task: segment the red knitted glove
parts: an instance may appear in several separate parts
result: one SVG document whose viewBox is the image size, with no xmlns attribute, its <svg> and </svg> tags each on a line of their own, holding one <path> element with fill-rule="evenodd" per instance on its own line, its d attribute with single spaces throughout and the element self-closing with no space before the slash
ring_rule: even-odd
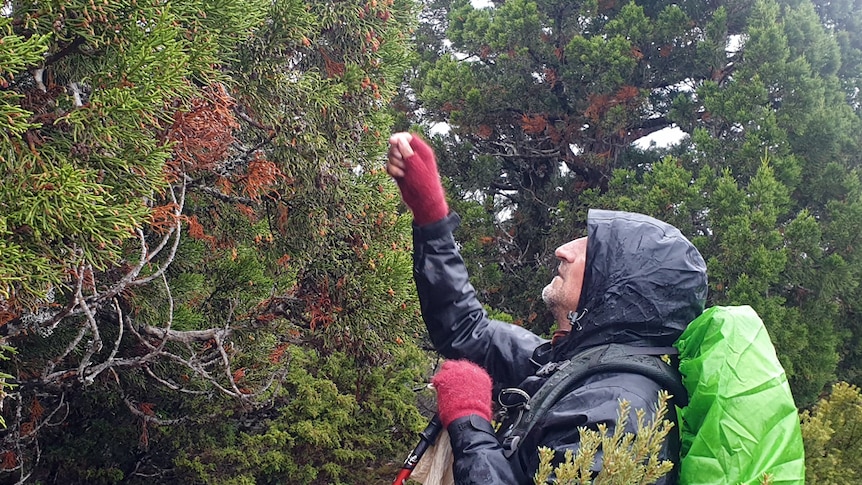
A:
<svg viewBox="0 0 862 485">
<path fill-rule="evenodd" d="M 480 416 L 489 421 L 491 420 L 491 405 L 492 383 L 491 378 L 485 370 L 472 362 L 465 360 L 451 360 L 444 362 L 440 371 L 432 378 L 431 382 L 437 392 L 438 415 L 444 427 L 448 427 L 450 423 L 458 418 L 475 414 Z"/>
<path fill-rule="evenodd" d="M 439 221 L 445 217 L 449 211 L 443 188 L 441 184 L 434 153 L 430 146 L 417 135 L 413 134 L 410 145 L 415 154 L 406 160 L 407 164 L 404 177 L 396 179 L 404 201 L 411 210 L 417 225 L 424 225 Z"/>
</svg>

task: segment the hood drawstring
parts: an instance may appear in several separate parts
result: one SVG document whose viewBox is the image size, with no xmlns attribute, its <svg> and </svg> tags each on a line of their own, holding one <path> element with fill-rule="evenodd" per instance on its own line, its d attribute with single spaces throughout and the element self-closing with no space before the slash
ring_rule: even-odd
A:
<svg viewBox="0 0 862 485">
<path fill-rule="evenodd" d="M 582 310 L 579 314 L 574 311 L 568 311 L 567 318 L 573 327 L 577 326 L 576 327 L 576 331 L 584 330 L 579 322 L 579 320 L 587 313 L 587 309 Z M 553 348 L 556 344 L 570 334 L 571 330 L 556 330 L 552 337 L 551 344 Z"/>
<path fill-rule="evenodd" d="M 567 317 L 572 326 L 575 327 L 577 331 L 581 331 L 583 328 L 579 322 L 589 310 L 585 309 L 579 313 L 572 311 L 568 312 Z"/>
</svg>

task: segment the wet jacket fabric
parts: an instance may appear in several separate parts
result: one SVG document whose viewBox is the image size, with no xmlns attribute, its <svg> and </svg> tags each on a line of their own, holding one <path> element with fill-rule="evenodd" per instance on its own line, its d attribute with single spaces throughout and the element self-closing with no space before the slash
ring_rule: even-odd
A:
<svg viewBox="0 0 862 485">
<path fill-rule="evenodd" d="M 455 212 L 435 224 L 414 228 L 414 271 L 422 312 L 432 342 L 439 353 L 449 359 L 468 359 L 484 367 L 493 378 L 495 393 L 504 388 L 518 387 L 532 395 L 547 378 L 534 375 L 540 366 L 551 360 L 562 361 L 587 348 L 612 342 L 643 347 L 671 347 L 691 320 L 703 311 L 706 295 L 706 265 L 695 247 L 674 227 L 645 215 L 590 209 L 588 217 L 588 241 L 584 282 L 578 312 L 582 317 L 569 335 L 552 348 L 548 341 L 519 326 L 490 319 L 478 301 L 452 233 L 461 221 Z M 567 450 L 578 451 L 578 426 L 594 427 L 604 422 L 612 433 L 621 398 L 627 400 L 633 409 L 654 409 L 660 385 L 639 374 L 613 372 L 593 375 L 558 400 L 521 443 L 516 453 L 507 459 L 490 423 L 474 414 L 454 421 L 448 428 L 454 455 L 454 475 L 457 484 L 530 484 L 538 465 L 538 446 L 556 449 L 559 461 Z M 662 458 L 678 462 L 678 436 L 666 442 Z M 635 432 L 636 420 L 630 419 L 627 431 Z M 672 474 L 658 484 L 674 483 Z"/>
</svg>

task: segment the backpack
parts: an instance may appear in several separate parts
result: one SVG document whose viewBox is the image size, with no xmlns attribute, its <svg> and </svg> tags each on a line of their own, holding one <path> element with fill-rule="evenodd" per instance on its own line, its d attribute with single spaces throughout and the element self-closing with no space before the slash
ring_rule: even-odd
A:
<svg viewBox="0 0 862 485">
<path fill-rule="evenodd" d="M 556 403 L 558 399 L 586 378 L 601 372 L 625 372 L 643 375 L 655 381 L 674 396 L 673 401 L 679 406 L 685 405 L 687 393 L 682 384 L 679 372 L 659 356 L 669 354 L 676 354 L 677 350 L 672 347 L 637 347 L 619 344 L 606 344 L 587 349 L 564 361 L 547 363 L 535 373 L 539 376 L 550 376 L 535 393 L 517 406 L 519 414 L 511 426 L 503 426 L 506 430 L 502 437 L 501 444 L 507 457 L 512 456 L 517 450 L 523 437 L 530 432 L 541 416 Z"/>
<path fill-rule="evenodd" d="M 765 474 L 769 474 L 773 485 L 804 484 L 804 453 L 797 411 L 784 373 L 762 321 L 750 306 L 733 307 L 711 307 L 691 322 L 672 348 L 643 348 L 614 344 L 591 348 L 566 361 L 547 364 L 536 375 L 551 375 L 540 389 L 519 408 L 520 415 L 503 436 L 502 443 L 506 456 L 511 456 L 542 415 L 563 395 L 587 377 L 599 372 L 632 372 L 651 378 L 672 394 L 678 417 L 681 445 L 679 485 L 759 485 Z M 657 357 L 663 354 L 676 354 L 678 349 L 679 371 Z"/>
<path fill-rule="evenodd" d="M 770 483 L 775 485 L 804 484 L 804 452 L 798 413 L 786 377 L 765 327 L 756 312 L 750 306 L 710 307 L 690 324 L 675 344 L 679 351 L 679 369 L 689 396 L 689 404 L 678 411 L 681 441 L 681 461 L 679 483 L 683 485 L 718 484 L 760 484 L 766 473 L 772 477 Z"/>
</svg>

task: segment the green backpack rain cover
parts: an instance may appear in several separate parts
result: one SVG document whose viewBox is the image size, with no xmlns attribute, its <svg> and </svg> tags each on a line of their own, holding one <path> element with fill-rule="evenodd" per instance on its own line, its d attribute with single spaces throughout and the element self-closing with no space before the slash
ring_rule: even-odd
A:
<svg viewBox="0 0 862 485">
<path fill-rule="evenodd" d="M 681 437 L 681 461 L 679 485 L 708 484 L 760 484 L 765 474 L 771 475 L 771 485 L 804 484 L 804 452 L 798 413 L 784 372 L 762 321 L 750 306 L 710 307 L 690 324 L 675 344 L 680 353 L 680 371 L 689 394 L 689 404 L 678 411 Z"/>
</svg>

